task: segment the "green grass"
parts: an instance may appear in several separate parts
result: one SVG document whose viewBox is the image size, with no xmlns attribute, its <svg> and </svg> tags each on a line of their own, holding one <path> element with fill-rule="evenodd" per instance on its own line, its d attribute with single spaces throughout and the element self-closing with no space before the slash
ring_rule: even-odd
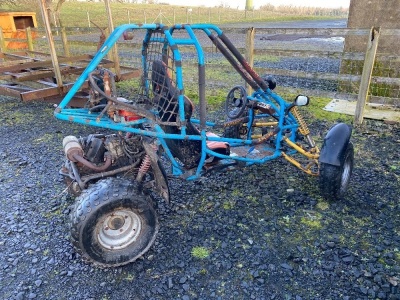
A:
<svg viewBox="0 0 400 300">
<path fill-rule="evenodd" d="M 210 254 L 208 249 L 204 247 L 199 246 L 197 247 L 193 247 L 191 253 L 193 257 L 200 259 L 204 259 L 208 257 L 209 257 Z"/>
</svg>

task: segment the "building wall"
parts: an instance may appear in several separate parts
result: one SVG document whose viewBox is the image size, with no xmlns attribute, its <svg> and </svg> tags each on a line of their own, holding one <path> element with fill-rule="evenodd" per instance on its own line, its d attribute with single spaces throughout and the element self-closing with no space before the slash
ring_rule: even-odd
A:
<svg viewBox="0 0 400 300">
<path fill-rule="evenodd" d="M 400 29 L 400 0 L 351 0 L 349 9 L 348 26 L 350 28 L 360 28 L 362 29 L 374 27 L 379 27 L 382 29 Z M 381 36 L 379 42 L 378 52 L 392 54 L 400 55 L 400 51 L 399 36 Z M 364 52 L 368 41 L 366 37 L 351 36 L 346 38 L 345 49 L 348 52 Z"/>
</svg>

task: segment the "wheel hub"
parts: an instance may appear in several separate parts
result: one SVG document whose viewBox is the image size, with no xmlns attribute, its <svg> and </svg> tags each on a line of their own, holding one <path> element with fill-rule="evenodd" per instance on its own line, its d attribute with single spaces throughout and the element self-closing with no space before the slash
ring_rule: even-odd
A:
<svg viewBox="0 0 400 300">
<path fill-rule="evenodd" d="M 128 246 L 132 243 L 135 242 L 140 233 L 141 229 L 141 220 L 137 214 L 130 210 L 118 210 L 106 216 L 99 222 L 98 239 L 99 243 L 105 248 L 111 250 L 115 250 L 122 249 Z"/>
</svg>

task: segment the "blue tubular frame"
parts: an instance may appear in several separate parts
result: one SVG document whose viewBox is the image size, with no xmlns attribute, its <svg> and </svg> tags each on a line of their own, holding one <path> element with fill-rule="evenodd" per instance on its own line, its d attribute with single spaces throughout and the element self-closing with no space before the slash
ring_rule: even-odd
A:
<svg viewBox="0 0 400 300">
<path fill-rule="evenodd" d="M 252 147 L 255 142 L 251 139 L 252 119 L 248 123 L 249 133 L 246 139 L 206 136 L 206 127 L 216 127 L 215 123 L 206 121 L 205 76 L 205 62 L 203 50 L 194 31 L 198 30 L 202 31 L 211 39 L 219 39 L 223 36 L 223 32 L 217 26 L 208 24 L 179 24 L 170 28 L 160 24 L 147 24 L 141 25 L 128 24 L 117 27 L 111 34 L 56 109 L 54 113 L 55 117 L 62 120 L 141 135 L 156 138 L 165 150 L 166 155 L 172 163 L 174 175 L 181 175 L 188 179 L 198 178 L 203 172 L 207 156 L 214 156 L 230 162 L 235 161 L 243 162 L 248 165 L 265 163 L 282 155 L 282 142 L 285 132 L 291 132 L 289 138 L 292 142 L 296 142 L 296 132 L 299 126 L 296 118 L 286 109 L 291 105 L 268 88 L 263 89 L 259 84 L 252 95 L 248 95 L 248 100 L 261 102 L 270 105 L 275 112 L 273 116 L 277 121 L 278 130 L 274 139 L 275 147 L 267 150 L 269 154 L 258 158 L 248 156 L 231 156 L 218 153 L 208 148 L 205 142 L 210 141 L 228 142 L 233 149 L 240 146 Z M 101 61 L 126 30 L 147 30 L 142 47 L 142 67 L 147 73 L 146 57 L 145 52 L 147 43 L 152 42 L 151 31 L 156 30 L 162 30 L 166 38 L 159 42 L 164 42 L 164 51 L 169 47 L 173 52 L 174 60 L 179 63 L 175 64 L 176 86 L 180 93 L 178 97 L 179 109 L 179 120 L 185 120 L 184 103 L 184 86 L 181 62 L 182 57 L 178 45 L 194 46 L 197 54 L 199 75 L 200 120 L 191 119 L 191 122 L 200 124 L 200 135 L 187 135 L 185 122 L 180 125 L 180 134 L 166 134 L 156 121 L 145 118 L 130 122 L 122 123 L 116 123 L 107 116 L 102 116 L 99 120 L 99 113 L 90 113 L 88 109 L 71 109 L 67 107 L 73 97 L 80 89 L 88 78 L 89 74 L 95 70 Z M 202 145 L 201 157 L 195 172 L 186 170 L 175 159 L 167 145 L 165 139 L 192 140 L 200 140 Z M 190 37 L 185 39 L 175 38 L 173 33 L 184 29 Z M 255 115 L 251 109 L 248 117 L 255 120 L 264 117 L 270 117 L 266 114 Z M 153 130 L 145 130 L 137 126 L 143 123 L 148 123 Z M 246 80 L 246 76 L 253 76 L 250 71 L 250 75 L 241 76 Z M 294 154 L 297 150 L 293 149 L 290 154 Z M 253 88 L 257 80 L 251 84 Z M 228 51 L 232 50 L 227 45 Z M 232 57 L 239 55 L 234 53 Z M 151 88 L 147 85 L 146 90 Z M 157 118 L 156 111 L 154 117 Z"/>
</svg>

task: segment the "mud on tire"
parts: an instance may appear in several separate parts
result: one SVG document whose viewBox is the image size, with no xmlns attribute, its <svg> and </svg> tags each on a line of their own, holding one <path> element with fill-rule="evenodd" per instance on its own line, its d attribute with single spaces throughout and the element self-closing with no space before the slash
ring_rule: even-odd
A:
<svg viewBox="0 0 400 300">
<path fill-rule="evenodd" d="M 78 198 L 71 215 L 71 240 L 77 252 L 82 256 L 84 260 L 100 267 L 112 267 L 124 265 L 134 261 L 146 252 L 154 242 L 159 228 L 157 216 L 153 206 L 153 202 L 149 195 L 145 195 L 138 189 L 137 184 L 125 179 L 115 178 L 107 178 L 96 183 L 83 192 Z"/>
</svg>

